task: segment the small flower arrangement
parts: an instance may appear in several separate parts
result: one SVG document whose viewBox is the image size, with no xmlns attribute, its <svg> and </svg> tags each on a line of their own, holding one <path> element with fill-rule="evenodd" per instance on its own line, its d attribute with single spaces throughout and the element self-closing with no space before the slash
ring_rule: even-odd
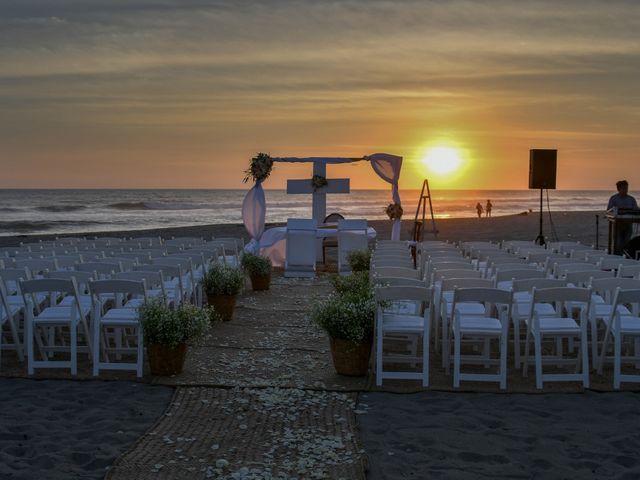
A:
<svg viewBox="0 0 640 480">
<path fill-rule="evenodd" d="M 263 256 L 257 255 L 250 253 L 246 253 L 242 256 L 241 263 L 242 267 L 247 274 L 252 275 L 257 275 L 262 276 L 271 274 L 272 268 L 272 262 L 270 258 Z"/>
<path fill-rule="evenodd" d="M 249 167 L 245 172 L 244 183 L 247 183 L 251 178 L 255 183 L 262 182 L 268 178 L 273 168 L 273 160 L 267 153 L 258 153 L 257 156 L 252 158 Z"/>
<path fill-rule="evenodd" d="M 367 249 L 368 250 L 355 250 L 347 252 L 347 261 L 353 273 L 354 272 L 358 272 L 369 271 L 370 267 L 371 255 L 371 251 Z"/>
<path fill-rule="evenodd" d="M 243 271 L 239 268 L 218 264 L 211 267 L 207 272 L 202 281 L 203 287 L 207 295 L 223 295 L 234 296 L 239 294 L 245 286 L 245 277 Z"/>
<path fill-rule="evenodd" d="M 392 220 L 400 219 L 402 217 L 403 213 L 403 209 L 401 205 L 397 203 L 392 203 L 387 206 L 385 211 L 388 216 Z"/>
<path fill-rule="evenodd" d="M 314 192 L 318 191 L 317 190 L 325 187 L 328 186 L 328 182 L 326 178 L 326 177 L 319 175 L 313 175 L 311 181 Z"/>
<path fill-rule="evenodd" d="M 156 300 L 145 304 L 138 308 L 144 334 L 144 341 L 148 344 L 155 344 L 175 347 L 190 340 L 201 336 L 207 328 L 211 319 L 217 315 L 210 307 L 199 308 L 190 304 L 183 304 L 173 310 L 169 309 L 162 300 Z"/>
<path fill-rule="evenodd" d="M 330 337 L 347 341 L 357 344 L 367 342 L 373 337 L 374 321 L 377 305 L 372 287 L 367 272 L 360 272 L 344 277 L 336 276 L 331 279 L 336 292 L 314 306 L 312 312 L 312 319 L 319 327 L 326 331 Z"/>
</svg>

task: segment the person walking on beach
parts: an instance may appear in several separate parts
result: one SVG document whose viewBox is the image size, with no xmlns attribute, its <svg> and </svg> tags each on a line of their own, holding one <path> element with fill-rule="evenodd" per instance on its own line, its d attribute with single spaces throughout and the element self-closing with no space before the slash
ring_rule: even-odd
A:
<svg viewBox="0 0 640 480">
<path fill-rule="evenodd" d="M 487 200 L 485 211 L 486 209 L 486 217 L 491 217 L 492 208 L 492 204 L 490 198 L 489 200 Z"/>
<path fill-rule="evenodd" d="M 614 208 L 638 209 L 638 205 L 636 199 L 632 196 L 628 194 L 629 185 L 626 180 L 621 180 L 616 183 L 616 186 L 618 193 L 610 197 L 607 208 L 608 210 Z M 614 253 L 618 255 L 622 255 L 624 246 L 630 241 L 633 233 L 633 223 L 617 223 L 616 228 L 615 249 Z"/>
<path fill-rule="evenodd" d="M 483 210 L 483 208 L 480 202 L 477 202 L 476 208 L 478 217 L 480 219 L 482 218 Z"/>
</svg>

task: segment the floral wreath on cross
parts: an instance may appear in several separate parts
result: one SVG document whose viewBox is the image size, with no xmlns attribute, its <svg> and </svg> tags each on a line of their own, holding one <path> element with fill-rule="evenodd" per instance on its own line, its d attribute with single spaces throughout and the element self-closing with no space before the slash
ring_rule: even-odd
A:
<svg viewBox="0 0 640 480">
<path fill-rule="evenodd" d="M 401 219 L 401 218 L 403 214 L 403 209 L 401 205 L 397 203 L 392 203 L 387 206 L 385 211 L 388 216 L 391 220 Z"/>
<path fill-rule="evenodd" d="M 312 176 L 311 182 L 313 189 L 314 192 L 318 191 L 317 190 L 328 186 L 328 182 L 325 176 L 317 175 L 317 174 Z"/>
<path fill-rule="evenodd" d="M 251 179 L 256 183 L 264 182 L 269 176 L 273 167 L 273 160 L 269 154 L 261 152 L 251 159 L 250 166 L 245 171 L 245 176 L 243 182 L 246 183 Z"/>
</svg>

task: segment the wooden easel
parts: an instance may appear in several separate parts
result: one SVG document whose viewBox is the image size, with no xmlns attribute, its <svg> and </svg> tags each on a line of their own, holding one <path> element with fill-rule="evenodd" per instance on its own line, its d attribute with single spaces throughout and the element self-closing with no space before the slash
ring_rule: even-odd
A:
<svg viewBox="0 0 640 480">
<path fill-rule="evenodd" d="M 421 194 L 418 203 L 414 220 L 413 233 L 413 241 L 418 242 L 422 241 L 425 233 L 428 234 L 433 234 L 436 240 L 439 233 L 436 226 L 433 210 L 428 179 L 424 179 Z M 429 215 L 431 219 L 431 228 L 425 231 L 425 225 L 427 218 L 427 199 L 428 201 Z"/>
</svg>

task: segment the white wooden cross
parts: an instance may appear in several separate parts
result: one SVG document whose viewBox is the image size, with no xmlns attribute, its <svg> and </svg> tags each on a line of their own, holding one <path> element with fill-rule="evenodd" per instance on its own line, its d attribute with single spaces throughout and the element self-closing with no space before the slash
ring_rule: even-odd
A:
<svg viewBox="0 0 640 480">
<path fill-rule="evenodd" d="M 337 194 L 343 194 L 350 193 L 350 179 L 327 179 L 328 185 L 315 191 L 310 178 L 305 180 L 287 180 L 287 194 L 312 194 L 312 217 L 317 220 L 318 224 L 321 224 L 326 216 L 326 193 Z M 313 162 L 313 175 L 318 175 L 326 178 L 326 164 L 321 162 Z"/>
</svg>

